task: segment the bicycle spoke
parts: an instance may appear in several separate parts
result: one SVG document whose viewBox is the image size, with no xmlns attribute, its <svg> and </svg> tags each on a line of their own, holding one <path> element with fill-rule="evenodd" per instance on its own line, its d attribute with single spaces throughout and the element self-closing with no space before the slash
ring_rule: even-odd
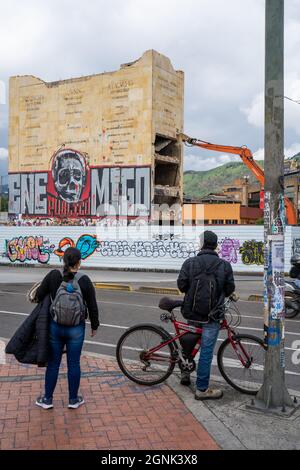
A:
<svg viewBox="0 0 300 470">
<path fill-rule="evenodd" d="M 162 336 L 161 332 L 154 328 L 140 327 L 125 334 L 118 349 L 118 359 L 121 367 L 128 377 L 139 383 L 150 384 L 162 381 L 170 369 L 174 369 L 170 345 L 163 346 L 153 353 L 147 354 L 151 349 L 159 347 L 162 342 L 166 341 Z"/>
</svg>

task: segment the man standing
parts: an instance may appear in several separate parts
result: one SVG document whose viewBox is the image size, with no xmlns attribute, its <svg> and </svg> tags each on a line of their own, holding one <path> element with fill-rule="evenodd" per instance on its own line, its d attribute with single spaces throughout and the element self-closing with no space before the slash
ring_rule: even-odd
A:
<svg viewBox="0 0 300 470">
<path fill-rule="evenodd" d="M 216 251 L 218 243 L 217 235 L 211 231 L 205 231 L 201 237 L 201 249 L 197 256 L 187 259 L 182 266 L 177 282 L 179 290 L 185 294 L 182 310 L 182 314 L 190 323 L 199 322 L 203 328 L 201 343 L 201 349 L 197 372 L 195 399 L 199 400 L 221 398 L 223 394 L 222 390 L 214 389 L 209 388 L 210 373 L 214 350 L 217 340 L 220 328 L 220 322 L 223 318 L 224 314 L 224 310 L 223 306 L 225 298 L 230 296 L 235 291 L 235 285 L 232 268 L 229 262 L 220 259 Z M 189 372 L 182 372 L 181 379 L 181 385 L 190 385 L 190 376 Z"/>
</svg>

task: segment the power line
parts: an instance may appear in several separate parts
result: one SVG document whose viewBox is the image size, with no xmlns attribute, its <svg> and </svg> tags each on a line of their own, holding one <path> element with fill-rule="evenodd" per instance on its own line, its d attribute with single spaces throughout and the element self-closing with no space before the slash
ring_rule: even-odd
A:
<svg viewBox="0 0 300 470">
<path fill-rule="evenodd" d="M 300 100 L 298 101 L 299 100 L 295 100 L 286 96 L 284 96 L 284 98 L 295 103 L 300 105 Z"/>
</svg>

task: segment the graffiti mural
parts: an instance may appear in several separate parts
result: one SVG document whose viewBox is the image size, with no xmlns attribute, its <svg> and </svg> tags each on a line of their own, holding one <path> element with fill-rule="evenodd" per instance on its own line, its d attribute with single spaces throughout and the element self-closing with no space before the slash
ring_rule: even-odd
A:
<svg viewBox="0 0 300 470">
<path fill-rule="evenodd" d="M 219 256 L 223 259 L 231 263 L 232 263 L 236 264 L 238 260 L 238 256 L 240 245 L 240 241 L 237 239 L 226 238 L 225 239 L 221 240 L 219 250 Z"/>
<path fill-rule="evenodd" d="M 134 255 L 135 257 L 150 258 L 155 258 L 164 257 L 168 255 L 172 258 L 187 258 L 192 256 L 196 256 L 199 250 L 198 244 L 191 242 L 177 242 L 177 241 L 166 243 L 162 241 L 134 241 L 131 245 L 126 241 L 101 241 L 97 250 L 102 256 L 118 256 L 120 257 Z"/>
<path fill-rule="evenodd" d="M 72 149 L 63 149 L 55 153 L 51 159 L 51 169 L 45 172 L 13 173 L 9 174 L 9 213 L 30 216 L 64 217 L 76 218 L 92 216 L 102 217 L 109 216 L 128 216 L 137 217 L 150 215 L 150 182 L 151 174 L 150 167 L 89 167 L 87 155 Z"/>
<path fill-rule="evenodd" d="M 241 256 L 243 264 L 248 265 L 263 265 L 264 263 L 264 244 L 262 241 L 250 240 L 246 240 L 240 248 L 239 251 L 242 256 Z"/>
<path fill-rule="evenodd" d="M 49 261 L 51 253 L 53 253 L 55 246 L 51 244 L 48 239 L 46 239 L 42 236 L 29 236 L 27 237 L 16 237 L 12 239 L 6 241 L 6 257 L 12 262 L 18 261 L 22 262 L 29 261 L 33 260 L 46 265 Z"/>
<path fill-rule="evenodd" d="M 80 236 L 76 244 L 72 238 L 66 237 L 59 241 L 58 248 L 54 252 L 58 257 L 62 258 L 66 249 L 70 247 L 75 247 L 79 250 L 81 254 L 82 260 L 86 259 L 94 253 L 97 248 L 99 244 L 96 236 L 87 234 L 85 234 Z"/>
<path fill-rule="evenodd" d="M 294 238 L 293 240 L 292 249 L 292 253 L 293 255 L 298 254 L 300 254 L 300 238 Z"/>
</svg>

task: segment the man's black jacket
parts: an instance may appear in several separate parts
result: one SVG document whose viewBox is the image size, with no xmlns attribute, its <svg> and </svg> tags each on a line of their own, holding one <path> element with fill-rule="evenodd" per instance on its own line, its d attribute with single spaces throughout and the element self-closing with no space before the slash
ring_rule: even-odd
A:
<svg viewBox="0 0 300 470">
<path fill-rule="evenodd" d="M 211 269 L 217 262 L 217 258 L 220 261 L 215 271 L 215 276 L 217 284 L 218 294 L 218 298 L 217 307 L 214 313 L 214 319 L 221 319 L 223 314 L 223 308 L 222 308 L 225 298 L 231 295 L 235 289 L 235 285 L 232 268 L 229 262 L 220 259 L 214 250 L 207 249 L 203 249 L 195 257 L 187 259 L 182 266 L 177 282 L 178 287 L 181 292 L 185 293 L 184 303 L 182 309 L 186 318 L 197 321 L 206 321 L 209 319 L 201 319 L 192 312 L 192 303 L 194 296 L 194 292 L 191 292 L 194 284 L 193 279 L 206 269 Z"/>
<path fill-rule="evenodd" d="M 31 364 L 36 364 L 39 366 L 46 366 L 48 359 L 49 343 L 50 297 L 48 294 L 34 309 L 32 312 L 21 325 L 15 333 L 7 345 L 5 352 L 8 354 L 13 354 L 20 363 Z"/>
</svg>

